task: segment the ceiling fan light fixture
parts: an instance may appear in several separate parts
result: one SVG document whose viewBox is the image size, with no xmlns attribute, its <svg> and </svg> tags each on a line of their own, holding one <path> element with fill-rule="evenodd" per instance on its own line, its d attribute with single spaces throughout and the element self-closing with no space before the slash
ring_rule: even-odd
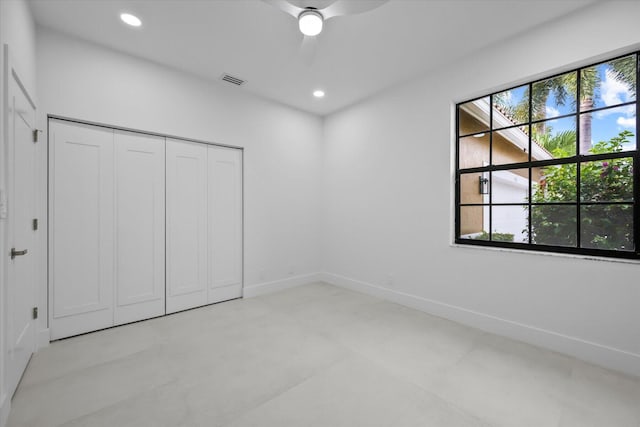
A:
<svg viewBox="0 0 640 427">
<path fill-rule="evenodd" d="M 300 31 L 306 36 L 316 36 L 322 31 L 323 27 L 323 23 L 324 19 L 322 14 L 316 10 L 312 9 L 307 9 L 301 12 L 298 18 Z"/>
</svg>

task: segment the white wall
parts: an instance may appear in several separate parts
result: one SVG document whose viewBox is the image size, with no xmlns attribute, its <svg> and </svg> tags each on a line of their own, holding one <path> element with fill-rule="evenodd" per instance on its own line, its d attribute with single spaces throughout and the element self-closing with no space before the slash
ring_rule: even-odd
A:
<svg viewBox="0 0 640 427">
<path fill-rule="evenodd" d="M 8 45 L 12 66 L 19 71 L 22 81 L 31 97 L 37 101 L 36 92 L 35 30 L 33 20 L 26 2 L 22 0 L 1 0 L 0 5 L 0 101 L 0 127 L 2 131 L 0 135 L 0 190 L 6 190 L 7 152 L 4 116 L 5 118 L 4 104 L 5 100 L 4 85 L 5 78 L 4 74 L 5 66 L 3 46 Z M 5 340 L 7 319 L 6 295 L 7 263 L 8 258 L 7 225 L 5 219 L 0 219 L 0 426 L 4 424 L 8 415 L 10 399 L 6 391 L 5 361 L 4 357 L 6 346 Z"/>
<path fill-rule="evenodd" d="M 614 368 L 640 375 L 640 290 L 637 264 L 451 246 L 453 225 L 452 153 L 455 103 L 573 66 L 583 64 L 640 46 L 639 2 L 600 3 L 437 70 L 418 80 L 388 91 L 326 118 L 324 153 L 322 255 L 327 281 L 380 295 L 464 323 L 571 354 Z"/>
<path fill-rule="evenodd" d="M 319 269 L 319 214 L 318 203 L 322 122 L 318 117 L 245 94 L 242 88 L 226 87 L 226 83 L 209 82 L 160 65 L 123 54 L 42 28 L 37 28 L 38 68 L 46 71 L 38 75 L 41 121 L 48 114 L 235 146 L 244 147 L 245 185 L 245 294 L 256 294 L 266 289 L 314 280 Z"/>
<path fill-rule="evenodd" d="M 36 79 L 35 25 L 29 8 L 25 0 L 2 0 L 0 3 L 0 35 L 3 44 L 9 44 L 12 52 L 12 57 L 15 67 L 21 71 L 21 79 L 27 90 L 32 97 L 35 97 Z"/>
</svg>

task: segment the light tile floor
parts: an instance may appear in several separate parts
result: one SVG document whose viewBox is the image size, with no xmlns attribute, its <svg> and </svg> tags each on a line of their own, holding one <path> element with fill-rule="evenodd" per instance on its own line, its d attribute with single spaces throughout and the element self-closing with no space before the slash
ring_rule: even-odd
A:
<svg viewBox="0 0 640 427">
<path fill-rule="evenodd" d="M 285 427 L 422 427 L 427 426 L 640 427 L 640 380 L 607 370 L 556 353 L 489 334 L 375 298 L 324 284 L 317 283 L 251 299 L 237 300 L 56 342 L 33 357 L 12 403 L 9 427 L 29 426 L 146 427 L 234 426 Z"/>
</svg>

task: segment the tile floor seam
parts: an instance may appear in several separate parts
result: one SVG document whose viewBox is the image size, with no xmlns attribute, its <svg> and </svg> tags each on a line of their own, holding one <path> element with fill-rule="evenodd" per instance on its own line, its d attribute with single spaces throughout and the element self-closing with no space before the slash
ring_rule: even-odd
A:
<svg viewBox="0 0 640 427">
<path fill-rule="evenodd" d="M 482 423 L 483 426 L 488 427 L 497 427 L 475 414 L 457 405 L 443 397 L 417 383 L 399 375 L 379 362 L 356 350 L 352 350 L 353 352 L 362 357 L 398 381 L 404 382 L 419 389 L 429 395 L 435 398 L 439 401 L 447 406 L 451 407 L 460 412 Z"/>
<path fill-rule="evenodd" d="M 44 380 L 29 384 L 26 384 L 23 388 L 18 387 L 16 394 L 20 391 L 24 391 L 29 390 L 34 387 L 39 387 L 61 379 L 69 375 L 76 375 L 85 371 L 91 370 L 99 368 L 104 367 L 110 364 L 120 362 L 149 351 L 154 347 L 158 345 L 156 344 L 153 346 L 143 350 L 128 354 L 124 356 L 113 359 L 100 362 L 96 364 L 83 367 L 76 370 L 70 371 L 59 376 L 48 378 Z"/>
<path fill-rule="evenodd" d="M 63 427 L 68 424 L 86 417 L 97 414 L 110 408 L 114 408 L 118 406 L 127 401 L 135 399 L 145 394 L 156 390 L 171 384 L 173 383 L 177 383 L 179 379 L 174 379 L 164 383 L 160 384 L 150 389 L 141 391 L 135 394 L 121 399 L 108 405 L 90 412 L 68 420 L 56 425 L 55 427 Z"/>
<path fill-rule="evenodd" d="M 458 357 L 454 363 L 449 367 L 451 368 L 457 366 L 477 349 L 481 346 L 481 339 L 492 334 L 488 334 L 490 333 L 482 332 L 478 337 L 474 338 L 469 348 L 461 354 Z"/>
<path fill-rule="evenodd" d="M 372 359 L 364 353 L 356 349 L 350 347 L 332 338 L 330 334 L 326 331 L 318 330 L 313 331 L 327 338 L 336 344 L 342 346 L 349 351 L 362 357 L 381 369 L 397 380 L 410 384 L 416 387 L 435 398 L 444 404 L 476 420 L 486 427 L 496 427 L 487 420 L 461 407 L 432 391 L 413 381 L 403 377 L 392 371 L 382 364 L 377 361 Z M 480 338 L 492 335 L 486 332 L 482 332 L 479 336 L 474 338 L 469 348 L 457 358 L 455 362 L 446 369 L 451 369 L 459 364 L 469 355 L 482 344 Z M 366 323 L 363 319 L 362 323 Z"/>
<path fill-rule="evenodd" d="M 300 386 L 313 378 L 319 374 L 330 369 L 335 365 L 349 359 L 348 358 L 352 355 L 346 356 L 341 358 L 334 361 L 328 365 L 321 368 L 292 385 L 285 388 L 276 394 L 264 400 L 250 408 L 244 409 L 242 413 L 250 413 L 285 394 L 290 391 Z M 232 424 L 236 421 L 242 417 L 242 415 L 240 415 L 219 426 L 220 427 L 226 427 Z"/>
<path fill-rule="evenodd" d="M 100 412 L 106 410 L 106 409 L 115 407 L 123 403 L 137 398 L 146 394 L 164 387 L 173 383 L 176 383 L 180 380 L 177 378 L 173 378 L 165 382 L 164 381 L 152 387 L 145 390 L 141 390 L 129 396 L 124 397 L 118 400 L 100 408 L 89 412 L 79 416 L 65 421 L 61 424 L 59 424 L 55 427 L 62 427 L 67 424 L 78 419 L 84 418 Z"/>
</svg>

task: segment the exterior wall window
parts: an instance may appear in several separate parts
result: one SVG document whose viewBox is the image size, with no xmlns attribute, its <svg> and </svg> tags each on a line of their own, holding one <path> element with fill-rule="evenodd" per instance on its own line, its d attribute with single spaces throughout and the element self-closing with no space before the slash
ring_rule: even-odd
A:
<svg viewBox="0 0 640 427">
<path fill-rule="evenodd" d="M 640 164 L 636 118 L 639 101 L 636 95 L 638 76 L 638 52 L 636 52 L 458 104 L 456 110 L 457 131 L 456 146 L 456 243 L 626 258 L 640 258 L 640 210 L 636 205 L 640 195 L 640 174 L 635 172 Z"/>
</svg>

